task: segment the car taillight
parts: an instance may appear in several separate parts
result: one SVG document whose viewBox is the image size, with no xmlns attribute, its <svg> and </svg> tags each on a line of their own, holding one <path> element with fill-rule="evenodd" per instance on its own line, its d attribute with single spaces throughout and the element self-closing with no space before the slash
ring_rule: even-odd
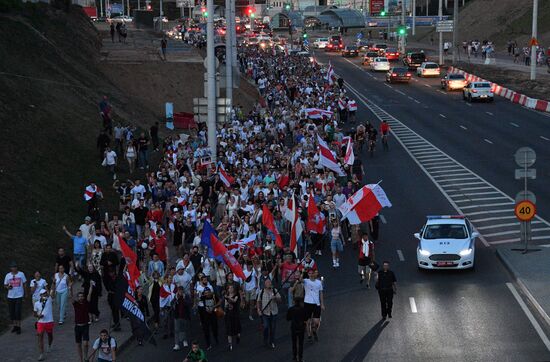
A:
<svg viewBox="0 0 550 362">
<path fill-rule="evenodd" d="M 407 78 L 408 77 L 411 77 L 411 73 L 406 73 Z"/>
<path fill-rule="evenodd" d="M 477 93 L 477 90 L 473 89 L 470 91 L 473 93 Z"/>
<path fill-rule="evenodd" d="M 395 77 L 398 75 L 396 73 L 392 73 L 391 76 Z"/>
<path fill-rule="evenodd" d="M 343 44 L 340 44 L 339 47 L 342 48 L 343 48 Z"/>
</svg>

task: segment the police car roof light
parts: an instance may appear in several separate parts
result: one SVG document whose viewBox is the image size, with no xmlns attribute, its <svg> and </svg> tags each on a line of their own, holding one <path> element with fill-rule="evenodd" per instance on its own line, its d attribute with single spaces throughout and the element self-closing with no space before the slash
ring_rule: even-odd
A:
<svg viewBox="0 0 550 362">
<path fill-rule="evenodd" d="M 462 215 L 428 215 L 427 218 L 428 220 L 435 219 L 462 219 L 466 218 Z"/>
</svg>

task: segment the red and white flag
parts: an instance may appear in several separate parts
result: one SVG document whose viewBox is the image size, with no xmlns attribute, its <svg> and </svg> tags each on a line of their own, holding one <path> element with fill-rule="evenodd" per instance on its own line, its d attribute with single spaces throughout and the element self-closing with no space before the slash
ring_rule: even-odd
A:
<svg viewBox="0 0 550 362">
<path fill-rule="evenodd" d="M 305 110 L 306 116 L 310 119 L 321 119 L 324 117 L 331 118 L 333 114 L 333 112 L 321 109 L 315 108 L 306 108 Z"/>
<path fill-rule="evenodd" d="M 297 255 L 297 242 L 301 236 L 303 231 L 302 223 L 299 216 L 298 209 L 298 205 L 294 196 L 288 199 L 286 204 L 287 206 L 285 212 L 284 217 L 291 222 L 290 250 Z"/>
<path fill-rule="evenodd" d="M 368 184 L 363 187 L 354 194 L 348 198 L 346 202 L 339 207 L 343 217 L 349 220 L 350 224 L 355 225 L 371 220 L 384 207 L 391 207 L 392 205 L 383 189 L 377 184 Z"/>
<path fill-rule="evenodd" d="M 346 148 L 348 143 L 352 143 L 353 142 L 352 137 L 348 136 L 346 136 L 342 138 L 342 142 L 341 146 L 343 147 L 346 146 Z"/>
<path fill-rule="evenodd" d="M 160 303 L 160 308 L 162 308 L 170 306 L 174 297 L 176 293 L 176 286 L 173 284 L 163 284 L 160 289 L 159 293 Z"/>
<path fill-rule="evenodd" d="M 141 274 L 141 273 L 137 266 L 137 256 L 135 252 L 129 247 L 123 237 L 120 234 L 117 236 L 122 254 L 125 259 L 128 273 L 127 274 L 128 284 L 131 289 L 134 290 L 139 286 L 138 280 Z"/>
<path fill-rule="evenodd" d="M 238 251 L 242 250 L 245 246 L 249 248 L 253 248 L 254 247 L 254 243 L 256 239 L 256 234 L 253 234 L 248 237 L 241 240 L 238 240 L 233 242 L 228 245 L 227 244 L 227 249 L 230 253 L 234 255 Z"/>
<path fill-rule="evenodd" d="M 334 84 L 334 70 L 330 62 L 329 60 L 329 62 L 326 77 L 326 79 L 330 85 Z"/>
<path fill-rule="evenodd" d="M 85 201 L 89 201 L 90 200 L 97 194 L 101 194 L 101 191 L 98 186 L 94 184 L 89 184 L 91 185 L 86 186 L 84 196 Z"/>
<path fill-rule="evenodd" d="M 236 183 L 235 182 L 234 178 L 229 175 L 221 165 L 219 166 L 218 172 L 220 179 L 226 187 L 230 188 L 232 184 Z"/>
<path fill-rule="evenodd" d="M 345 176 L 344 172 L 332 153 L 325 141 L 317 134 L 317 138 L 319 145 L 320 153 L 319 164 L 335 172 L 339 176 Z"/>
<path fill-rule="evenodd" d="M 351 139 L 348 143 L 347 141 L 347 146 L 345 155 L 344 160 L 345 164 L 349 165 L 353 165 L 354 161 L 354 156 L 353 145 L 351 141 Z"/>
<path fill-rule="evenodd" d="M 347 104 L 348 110 L 351 112 L 357 111 L 357 103 L 353 100 L 349 100 Z"/>
<path fill-rule="evenodd" d="M 347 108 L 347 104 L 346 104 L 345 100 L 344 100 L 340 98 L 338 101 L 338 106 L 340 109 L 341 110 L 345 110 Z"/>
<path fill-rule="evenodd" d="M 277 246 L 281 249 L 284 249 L 284 245 L 281 237 L 274 223 L 274 218 L 272 214 L 266 204 L 263 204 L 262 215 L 262 224 L 275 235 L 275 242 Z"/>
<path fill-rule="evenodd" d="M 325 230 L 325 225 L 326 221 L 324 215 L 319 210 L 315 202 L 314 197 L 312 192 L 309 196 L 308 205 L 308 215 L 307 228 L 310 232 L 314 232 L 318 234 L 323 234 Z"/>
</svg>

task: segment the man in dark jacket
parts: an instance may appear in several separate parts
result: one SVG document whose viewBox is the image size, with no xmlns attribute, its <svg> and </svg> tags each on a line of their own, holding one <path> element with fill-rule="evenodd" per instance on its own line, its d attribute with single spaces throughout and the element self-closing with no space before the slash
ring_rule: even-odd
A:
<svg viewBox="0 0 550 362">
<path fill-rule="evenodd" d="M 293 355 L 293 361 L 297 361 L 299 362 L 303 361 L 303 349 L 305 328 L 307 319 L 303 304 L 302 298 L 294 298 L 294 305 L 288 309 L 286 319 L 291 322 L 291 332 Z"/>
</svg>

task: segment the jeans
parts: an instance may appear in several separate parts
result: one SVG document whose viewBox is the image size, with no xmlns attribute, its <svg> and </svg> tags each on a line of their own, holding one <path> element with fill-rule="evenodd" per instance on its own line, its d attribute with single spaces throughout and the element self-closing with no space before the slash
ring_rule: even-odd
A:
<svg viewBox="0 0 550 362">
<path fill-rule="evenodd" d="M 379 296 L 381 304 L 381 312 L 383 319 L 387 316 L 391 316 L 392 314 L 393 298 L 393 289 L 381 289 L 377 292 L 379 292 Z"/>
<path fill-rule="evenodd" d="M 263 332 L 264 344 L 269 345 L 267 344 L 272 344 L 274 343 L 274 339 L 276 328 L 276 319 L 277 315 L 267 315 L 263 314 L 262 317 L 263 328 Z"/>
<path fill-rule="evenodd" d="M 164 330 L 164 335 L 168 335 L 172 332 L 173 332 L 174 323 L 172 323 L 173 316 L 172 315 L 172 311 L 170 307 L 165 307 L 161 309 L 160 313 L 160 317 L 161 323 L 160 328 Z"/>
<path fill-rule="evenodd" d="M 67 302 L 68 296 L 68 290 L 64 290 L 66 291 L 56 293 L 56 303 L 58 304 L 59 308 L 59 322 L 63 324 L 65 317 L 65 310 Z"/>
<path fill-rule="evenodd" d="M 139 166 L 142 168 L 148 167 L 148 157 L 147 150 L 140 150 L 139 153 L 138 162 L 139 160 Z"/>
<path fill-rule="evenodd" d="M 76 262 L 78 262 L 80 267 L 84 269 L 86 266 L 87 265 L 86 260 L 86 254 L 80 254 L 75 253 L 74 256 L 75 263 Z M 64 271 L 68 273 L 70 271 Z"/>
<path fill-rule="evenodd" d="M 189 321 L 187 319 L 183 319 L 177 318 L 178 319 L 174 319 L 174 338 L 175 344 L 177 344 L 181 346 L 182 342 L 187 340 L 187 333 L 189 325 Z"/>
</svg>

